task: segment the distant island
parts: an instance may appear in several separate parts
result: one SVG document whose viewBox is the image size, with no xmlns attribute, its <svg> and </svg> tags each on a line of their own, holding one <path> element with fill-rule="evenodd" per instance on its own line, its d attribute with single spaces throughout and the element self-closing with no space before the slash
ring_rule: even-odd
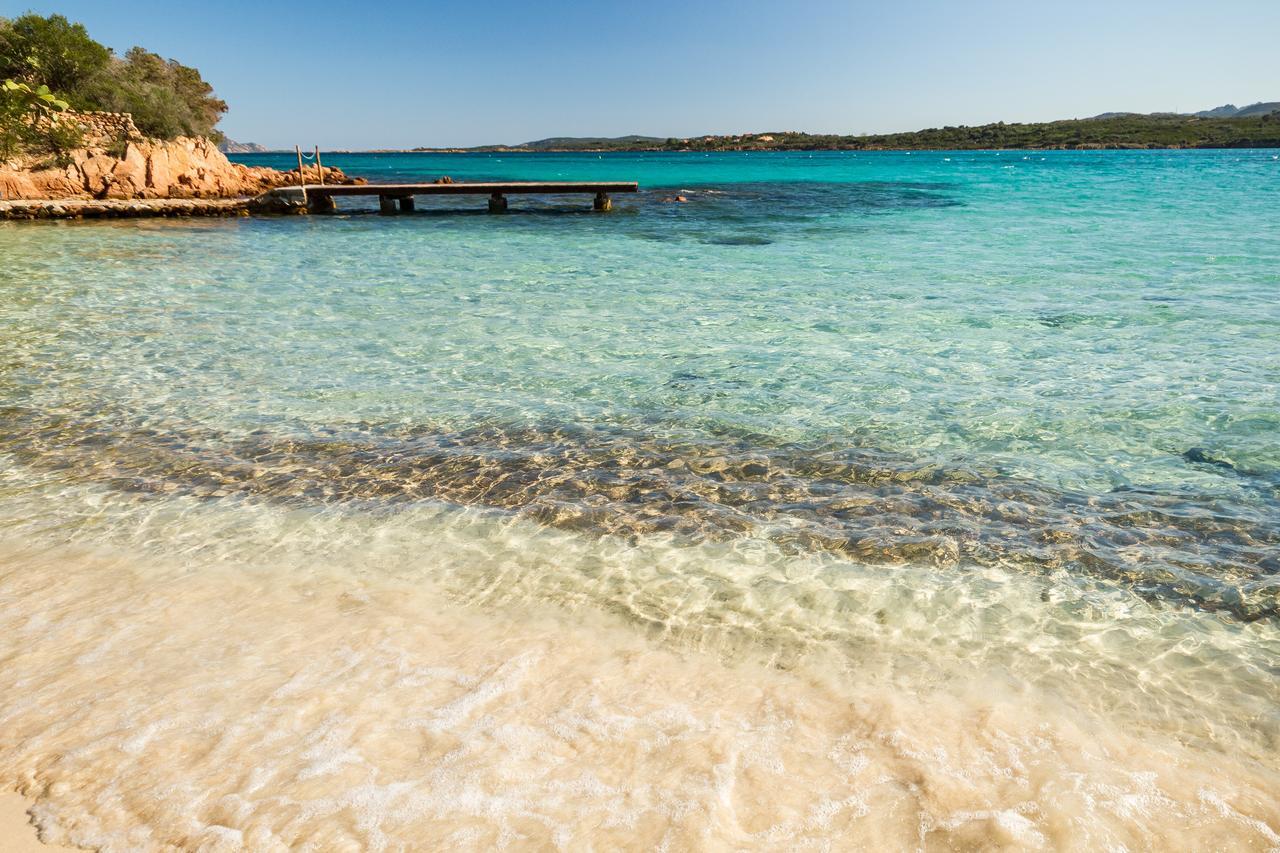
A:
<svg viewBox="0 0 1280 853">
<path fill-rule="evenodd" d="M 618 137 L 555 137 L 513 145 L 490 145 L 467 148 L 414 148 L 420 152 L 557 152 L 869 150 L 1080 149 L 1280 148 L 1280 102 L 1265 102 L 1239 108 L 1231 104 L 1193 114 L 1112 112 L 1089 118 L 1037 123 L 998 123 L 975 126 L 949 126 L 910 132 L 870 135 L 842 135 L 784 131 L 670 138 L 634 135 Z"/>
<path fill-rule="evenodd" d="M 1263 116 L 1280 110 L 1280 102 L 1260 102 L 1244 107 L 1238 107 L 1233 104 L 1226 104 L 1222 106 L 1190 114 L 1168 113 L 1154 113 L 1144 114 L 1129 112 L 1111 112 L 1102 114 L 1093 118 L 1112 118 L 1139 115 L 1174 117 L 1218 118 L 1242 118 L 1254 116 Z"/>
<path fill-rule="evenodd" d="M 218 145 L 218 149 L 224 153 L 264 153 L 270 151 L 267 147 L 257 143 L 251 143 L 239 142 L 224 138 Z"/>
</svg>

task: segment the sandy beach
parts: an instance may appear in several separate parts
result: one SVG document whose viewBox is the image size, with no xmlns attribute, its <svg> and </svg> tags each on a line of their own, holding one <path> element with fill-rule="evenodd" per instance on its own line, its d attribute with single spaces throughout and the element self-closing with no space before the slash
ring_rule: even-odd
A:
<svg viewBox="0 0 1280 853">
<path fill-rule="evenodd" d="M 1280 3 L 1110 4 L 1080 15 L 1035 5 L 949 4 L 372 4 L 355 17 L 339 4 L 257 4 L 251 16 L 201 4 L 60 0 L 24 14 L 0 10 L 0 853 L 588 853 L 827 853 L 849 851 L 1280 853 L 1280 91 Z"/>
</svg>

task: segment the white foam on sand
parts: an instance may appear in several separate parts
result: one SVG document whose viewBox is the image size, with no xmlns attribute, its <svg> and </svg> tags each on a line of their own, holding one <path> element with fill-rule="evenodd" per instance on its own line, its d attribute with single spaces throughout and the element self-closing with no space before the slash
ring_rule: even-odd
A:
<svg viewBox="0 0 1280 853">
<path fill-rule="evenodd" d="M 32 806 L 31 801 L 15 793 L 0 793 L 0 849 L 7 853 L 74 853 L 74 848 L 45 844 L 40 841 L 28 813 Z"/>
<path fill-rule="evenodd" d="M 626 544 L 432 508 L 380 518 L 252 506 L 215 509 L 193 502 L 139 503 L 128 520 L 69 490 L 59 512 L 80 511 L 79 531 L 101 510 L 96 547 L 11 523 L 0 551 L 0 782 L 33 799 L 47 839 L 110 850 L 384 850 L 412 848 L 700 849 L 995 848 L 1024 849 L 1266 849 L 1280 844 L 1275 685 L 1260 667 L 1275 650 L 1275 628 L 1149 606 L 1131 596 L 994 570 L 901 570 L 772 555 L 755 543 L 690 550 L 659 542 Z"/>
</svg>

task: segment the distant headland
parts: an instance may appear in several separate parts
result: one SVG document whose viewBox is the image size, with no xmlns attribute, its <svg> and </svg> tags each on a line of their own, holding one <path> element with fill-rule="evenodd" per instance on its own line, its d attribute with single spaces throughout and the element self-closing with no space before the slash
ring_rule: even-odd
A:
<svg viewBox="0 0 1280 853">
<path fill-rule="evenodd" d="M 257 143 L 251 143 L 239 142 L 224 138 L 218 145 L 218 149 L 225 154 L 228 153 L 265 153 L 269 151 L 267 147 Z"/>
<path fill-rule="evenodd" d="M 1280 147 L 1280 102 L 1264 102 L 1240 108 L 1230 104 L 1192 114 L 1111 112 L 1088 118 L 1035 123 L 1000 122 L 976 126 L 949 126 L 902 133 L 867 135 L 816 134 L 797 131 L 776 131 L 730 135 L 707 135 L 684 138 L 633 135 L 618 137 L 555 137 L 513 145 L 489 145 L 466 148 L 419 147 L 411 150 L 423 152 L 594 152 L 663 151 L 905 150 L 1042 149 L 1148 149 Z"/>
</svg>

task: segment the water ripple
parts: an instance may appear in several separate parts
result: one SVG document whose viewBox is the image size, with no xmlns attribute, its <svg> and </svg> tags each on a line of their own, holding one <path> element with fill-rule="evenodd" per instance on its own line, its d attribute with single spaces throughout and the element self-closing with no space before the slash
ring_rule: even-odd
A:
<svg viewBox="0 0 1280 853">
<path fill-rule="evenodd" d="M 209 499 L 246 496 L 303 505 L 365 501 L 390 504 L 431 499 L 504 510 L 547 525 L 602 535 L 672 534 L 688 544 L 760 535 L 796 552 L 832 551 L 870 563 L 1013 565 L 1038 572 L 1062 569 L 1125 582 L 1146 597 L 1226 613 L 1245 621 L 1280 617 L 1280 515 L 1273 500 L 1251 505 L 1186 490 L 1123 488 L 1100 494 L 1064 490 L 978 468 L 910 459 L 874 449 L 821 446 L 760 446 L 741 441 L 702 439 L 679 442 L 616 429 L 483 427 L 449 434 L 371 424 L 288 435 L 263 429 L 234 437 L 202 429 L 134 425 L 106 418 L 49 417 L 31 409 L 0 409 L 5 436 L 0 448 L 35 466 L 129 492 L 194 495 Z"/>
</svg>

